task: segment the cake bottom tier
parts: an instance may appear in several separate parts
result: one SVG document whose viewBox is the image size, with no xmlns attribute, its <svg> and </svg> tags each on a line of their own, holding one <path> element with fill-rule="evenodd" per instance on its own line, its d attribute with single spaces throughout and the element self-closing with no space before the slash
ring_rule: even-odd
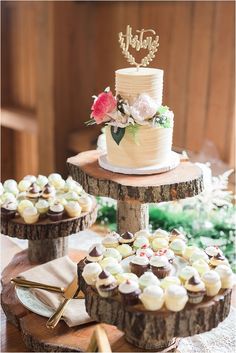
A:
<svg viewBox="0 0 236 353">
<path fill-rule="evenodd" d="M 168 162 L 171 156 L 173 128 L 165 128 L 146 126 L 139 125 L 135 134 L 131 133 L 129 128 L 125 128 L 125 133 L 122 139 L 118 145 L 113 138 L 111 132 L 111 126 L 106 126 L 107 159 L 113 165 L 121 167 L 138 168 L 156 165 Z"/>
</svg>

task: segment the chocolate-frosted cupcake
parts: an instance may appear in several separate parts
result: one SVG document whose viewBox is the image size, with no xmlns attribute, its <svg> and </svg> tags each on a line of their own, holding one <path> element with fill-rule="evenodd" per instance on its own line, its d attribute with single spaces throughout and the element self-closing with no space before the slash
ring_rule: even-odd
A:
<svg viewBox="0 0 236 353">
<path fill-rule="evenodd" d="M 135 255 L 130 262 L 130 264 L 129 264 L 131 272 L 135 274 L 139 277 L 143 275 L 149 268 L 149 260 L 145 253 L 143 252 L 142 251 L 139 255 Z"/>
<path fill-rule="evenodd" d="M 122 302 L 125 305 L 134 305 L 139 303 L 139 296 L 141 293 L 141 289 L 140 291 L 139 285 L 136 281 L 130 280 L 126 280 L 126 281 L 120 284 L 119 287 L 119 292 L 121 296 Z"/>
<path fill-rule="evenodd" d="M 41 189 L 36 183 L 32 183 L 28 190 L 26 195 L 28 199 L 30 199 L 32 201 L 37 201 L 40 196 L 41 196 L 41 191 L 42 193 Z"/>
<path fill-rule="evenodd" d="M 223 265 L 221 264 L 228 265 L 229 265 L 228 261 L 222 253 L 220 250 L 215 256 L 211 257 L 210 261 L 209 263 L 212 268 L 214 268 L 218 266 L 219 265 Z"/>
<path fill-rule="evenodd" d="M 64 211 L 64 206 L 61 204 L 54 204 L 49 207 L 49 209 L 47 213 L 47 215 L 51 221 L 58 221 L 62 219 Z"/>
<path fill-rule="evenodd" d="M 14 218 L 16 214 L 17 208 L 17 203 L 13 202 L 7 202 L 3 204 L 2 203 L 1 210 L 1 217 L 4 219 L 8 220 Z"/>
<path fill-rule="evenodd" d="M 188 299 L 190 303 L 197 304 L 202 302 L 203 298 L 206 293 L 205 285 L 203 281 L 201 280 L 199 276 L 193 276 L 188 280 L 187 280 L 185 284 L 185 289 L 187 290 L 188 298 L 190 299 Z"/>
<path fill-rule="evenodd" d="M 56 194 L 55 187 L 49 184 L 46 184 L 43 189 L 42 192 L 42 198 L 46 199 L 53 198 L 55 195 Z"/>
<path fill-rule="evenodd" d="M 171 265 L 168 260 L 168 258 L 164 255 L 154 254 L 151 259 L 150 262 L 150 267 L 153 273 L 160 279 L 164 278 L 170 274 L 171 270 Z"/>
<path fill-rule="evenodd" d="M 119 243 L 122 244 L 127 244 L 131 246 L 133 245 L 135 238 L 134 234 L 131 234 L 133 233 L 126 231 L 128 232 L 126 232 L 122 234 L 121 235 L 119 239 Z"/>
<path fill-rule="evenodd" d="M 210 260 L 213 257 L 218 255 L 218 253 L 222 254 L 222 252 L 219 248 L 218 246 L 208 246 L 205 250 L 205 252 L 209 258 Z"/>
<path fill-rule="evenodd" d="M 98 262 L 102 260 L 103 259 L 104 247 L 100 244 L 95 244 L 89 249 L 88 254 L 86 258 L 86 263 L 93 262 Z"/>
<path fill-rule="evenodd" d="M 115 279 L 108 271 L 104 270 L 102 270 L 98 276 L 97 278 L 96 285 L 97 290 L 100 296 L 107 298 L 115 295 L 118 293 L 118 285 Z"/>
</svg>

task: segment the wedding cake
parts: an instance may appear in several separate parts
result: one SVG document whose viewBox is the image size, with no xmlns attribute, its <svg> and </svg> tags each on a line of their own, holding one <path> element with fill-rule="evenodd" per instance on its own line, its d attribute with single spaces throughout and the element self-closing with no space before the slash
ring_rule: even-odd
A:
<svg viewBox="0 0 236 353">
<path fill-rule="evenodd" d="M 112 166 L 122 172 L 126 167 L 129 170 L 137 170 L 142 168 L 168 166 L 167 170 L 171 168 L 171 160 L 173 159 L 172 144 L 174 113 L 166 106 L 162 105 L 163 87 L 163 79 L 164 73 L 162 69 L 141 67 L 146 66 L 153 58 L 159 44 L 159 36 L 154 39 L 150 36 L 143 37 L 147 32 L 156 33 L 152 30 L 146 30 L 136 31 L 141 34 L 133 36 L 131 27 L 128 25 L 126 34 L 119 33 L 119 40 L 122 51 L 127 60 L 137 67 L 120 69 L 115 72 L 115 90 L 117 94 L 113 95 L 109 87 L 103 92 L 95 97 L 92 107 L 91 119 L 88 124 L 98 124 L 105 123 L 106 146 L 107 146 L 106 162 L 110 165 L 113 172 Z M 128 52 L 129 46 L 139 51 L 142 48 L 149 50 L 149 54 L 142 60 L 140 64 L 136 63 L 134 57 Z M 176 167 L 176 163 L 172 166 Z"/>
</svg>

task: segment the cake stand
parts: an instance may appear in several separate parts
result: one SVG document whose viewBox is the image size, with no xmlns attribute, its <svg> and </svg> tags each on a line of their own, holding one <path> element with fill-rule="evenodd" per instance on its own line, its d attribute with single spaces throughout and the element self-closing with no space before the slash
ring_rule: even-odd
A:
<svg viewBox="0 0 236 353">
<path fill-rule="evenodd" d="M 81 153 L 68 159 L 67 163 L 70 175 L 84 187 L 85 191 L 93 195 L 110 197 L 117 200 L 117 224 L 118 232 L 122 233 L 128 230 L 133 233 L 141 229 L 147 229 L 149 224 L 148 207 L 148 203 L 157 203 L 182 199 L 198 195 L 203 189 L 203 178 L 201 169 L 188 161 L 181 161 L 179 165 L 174 169 L 165 173 L 150 175 L 127 175 L 116 173 L 106 170 L 99 166 L 98 160 L 101 154 L 98 150 L 94 150 Z"/>
<path fill-rule="evenodd" d="M 65 218 L 59 221 L 53 222 L 47 219 L 38 222 L 34 224 L 26 224 L 20 216 L 10 220 L 1 219 L 1 234 L 22 239 L 28 239 L 28 258 L 31 263 L 42 263 L 50 261 L 59 257 L 64 256 L 68 253 L 68 236 L 82 230 L 88 228 L 95 223 L 97 215 L 97 204 L 95 199 L 93 196 L 93 202 L 91 212 L 83 212 L 80 217 L 70 218 Z"/>
</svg>

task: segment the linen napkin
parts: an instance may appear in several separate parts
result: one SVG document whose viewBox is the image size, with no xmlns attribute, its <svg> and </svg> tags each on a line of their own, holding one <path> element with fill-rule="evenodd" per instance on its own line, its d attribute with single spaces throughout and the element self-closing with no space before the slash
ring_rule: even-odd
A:
<svg viewBox="0 0 236 353">
<path fill-rule="evenodd" d="M 77 267 L 75 263 L 67 256 L 65 256 L 38 266 L 24 272 L 19 275 L 25 279 L 42 283 L 61 287 L 66 288 L 72 281 L 77 274 Z M 85 299 L 72 299 L 68 304 L 66 308 L 62 319 L 64 320 L 69 327 L 80 325 L 92 321 L 88 315 L 85 308 Z M 62 294 L 60 294 L 39 289 L 31 289 L 37 297 L 40 300 L 51 308 L 56 310 L 64 298 Z"/>
</svg>

